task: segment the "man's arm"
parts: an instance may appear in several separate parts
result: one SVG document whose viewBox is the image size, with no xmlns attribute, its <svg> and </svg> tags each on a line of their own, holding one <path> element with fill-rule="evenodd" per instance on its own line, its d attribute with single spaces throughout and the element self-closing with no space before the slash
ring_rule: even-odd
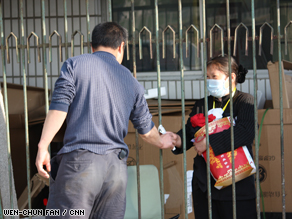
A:
<svg viewBox="0 0 292 219">
<path fill-rule="evenodd" d="M 176 142 L 176 141 L 174 138 L 174 137 L 173 133 L 167 133 L 163 135 L 160 135 L 155 125 L 148 133 L 144 134 L 139 134 L 144 141 L 162 149 L 171 148 L 171 149 L 175 146 Z"/>
<path fill-rule="evenodd" d="M 61 127 L 67 115 L 67 112 L 60 111 L 56 110 L 50 110 L 47 115 L 42 132 L 41 138 L 39 143 L 38 146 L 38 151 L 36 159 L 36 164 L 35 162 L 39 174 L 44 177 L 49 178 L 49 174 L 44 170 L 43 165 L 45 165 L 46 169 L 49 173 L 51 171 L 50 160 L 50 155 L 48 151 L 48 147 L 50 143 L 54 137 Z"/>
</svg>

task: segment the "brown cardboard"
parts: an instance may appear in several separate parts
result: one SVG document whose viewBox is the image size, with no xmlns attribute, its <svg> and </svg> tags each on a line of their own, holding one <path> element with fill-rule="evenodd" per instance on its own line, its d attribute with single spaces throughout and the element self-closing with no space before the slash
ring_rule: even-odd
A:
<svg viewBox="0 0 292 219">
<path fill-rule="evenodd" d="M 170 107 L 178 106 L 181 107 L 181 101 L 179 100 L 161 100 L 161 106 L 165 106 Z M 149 107 L 149 108 L 154 107 L 158 107 L 158 101 L 154 99 L 149 99 L 148 98 L 147 103 Z M 195 102 L 196 101 L 192 101 L 188 100 L 190 101 L 185 101 L 185 106 L 193 106 Z"/>
<path fill-rule="evenodd" d="M 37 195 L 38 195 L 41 190 L 46 186 L 49 186 L 49 179 L 43 177 L 37 173 L 37 174 L 34 175 L 30 181 L 31 189 L 31 198 L 33 198 Z M 18 207 L 20 211 L 21 211 L 28 208 L 28 188 L 26 187 L 25 189 L 18 200 Z"/>
<path fill-rule="evenodd" d="M 8 108 L 9 114 L 10 140 L 11 155 L 13 167 L 13 171 L 15 182 L 15 186 L 17 197 L 19 197 L 27 186 L 27 171 L 26 144 L 25 135 L 24 104 L 23 85 L 11 84 L 7 83 Z M 45 89 L 41 88 L 27 86 L 27 105 L 29 124 L 30 122 L 30 115 L 33 118 L 44 117 L 46 113 L 44 108 L 45 102 Z M 30 172 L 31 177 L 37 172 L 34 164 L 37 150 L 37 145 L 40 138 L 42 128 L 42 124 L 33 126 L 29 126 L 28 134 L 29 136 L 29 154 L 30 158 L 29 162 Z M 1 85 L 3 96 L 4 94 L 3 83 L 1 81 Z M 37 112 L 37 115 L 34 115 L 34 112 Z"/>
<path fill-rule="evenodd" d="M 264 120 L 261 135 L 259 151 L 259 160 L 260 182 L 264 198 L 265 210 L 267 212 L 282 212 L 282 203 L 281 158 L 280 128 L 280 109 L 270 109 L 267 113 Z M 292 138 L 292 109 L 284 109 L 283 112 L 284 134 L 284 148 L 285 170 L 285 176 L 286 212 L 292 212 L 292 177 L 291 173 L 292 159 L 291 160 L 292 150 L 291 146 Z M 264 114 L 265 110 L 258 110 L 258 121 L 260 122 Z M 262 202 L 261 204 L 261 210 L 263 210 Z"/>
<path fill-rule="evenodd" d="M 24 114 L 24 103 L 23 86 L 21 85 L 7 83 L 7 87 L 8 105 L 9 114 Z M 27 108 L 28 112 L 30 112 L 44 105 L 45 105 L 45 89 L 41 88 L 27 86 Z M 1 81 L 1 86 L 3 95 L 4 97 L 4 93 L 3 84 Z"/>
<path fill-rule="evenodd" d="M 282 84 L 283 104 L 283 108 L 292 108 L 292 77 L 288 75 L 284 74 L 284 70 L 292 70 L 292 62 L 290 62 L 283 60 L 285 61 L 282 61 Z M 272 61 L 268 62 L 267 66 L 269 73 L 270 83 L 272 96 L 273 104 L 273 108 L 275 109 L 279 109 L 280 107 L 279 94 L 279 62 L 272 63 Z"/>
<path fill-rule="evenodd" d="M 13 167 L 13 171 L 15 182 L 15 186 L 17 197 L 19 197 L 27 186 L 27 170 L 26 172 L 27 166 L 26 150 L 25 137 L 25 128 L 10 128 L 10 135 L 11 155 Z M 29 127 L 29 152 L 30 160 L 29 164 L 30 168 L 30 176 L 32 177 L 37 171 L 35 165 L 35 161 L 37 150 L 37 145 L 39 141 L 42 129 L 42 125 L 38 125 Z"/>
<path fill-rule="evenodd" d="M 180 218 L 184 218 L 184 190 L 183 159 L 183 155 L 175 155 L 169 150 L 162 150 L 163 158 L 163 162 L 164 194 L 170 194 L 165 205 L 165 218 L 170 218 L 179 214 L 181 215 Z M 160 152 L 158 148 L 147 143 L 145 143 L 139 136 L 139 164 L 141 165 L 152 164 L 156 166 L 160 173 Z M 129 148 L 129 152 L 128 165 L 136 165 L 136 140 L 135 130 L 130 122 L 129 127 L 128 134 L 124 139 Z M 182 122 L 181 115 L 172 115 L 168 116 L 162 116 L 162 123 L 165 129 L 168 131 L 176 132 L 182 128 Z M 191 149 L 187 153 L 187 157 L 186 161 L 187 165 L 187 170 L 193 170 L 193 159 L 196 155 L 196 152 Z M 153 120 L 156 126 L 158 126 L 158 117 L 153 115 Z M 188 215 L 190 219 L 194 219 L 194 215 L 193 211 Z M 185 121 L 188 117 L 188 114 L 185 115 Z M 188 197 L 192 197 L 188 193 Z"/>
</svg>

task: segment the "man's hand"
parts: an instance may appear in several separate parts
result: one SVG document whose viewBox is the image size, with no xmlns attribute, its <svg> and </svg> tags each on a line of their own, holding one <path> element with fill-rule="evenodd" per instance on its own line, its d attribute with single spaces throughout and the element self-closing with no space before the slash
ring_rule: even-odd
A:
<svg viewBox="0 0 292 219">
<path fill-rule="evenodd" d="M 167 133 L 160 136 L 163 143 L 163 147 L 162 145 L 161 149 L 171 148 L 172 150 L 176 145 L 177 139 L 177 135 L 171 132 L 167 132 Z"/>
<path fill-rule="evenodd" d="M 47 149 L 45 149 L 39 148 L 38 151 L 36 159 L 36 163 L 35 163 L 38 170 L 38 173 L 42 176 L 46 178 L 50 178 L 49 177 L 48 171 L 49 173 L 51 170 L 50 159 L 50 155 Z M 46 170 L 44 170 L 44 165 L 46 166 Z"/>
<path fill-rule="evenodd" d="M 49 178 L 49 174 L 47 173 L 51 171 L 50 159 L 50 155 L 48 151 L 48 146 L 52 140 L 53 138 L 61 127 L 67 115 L 67 112 L 60 111 L 56 110 L 50 110 L 47 115 L 44 125 L 40 141 L 38 145 L 38 151 L 36 159 L 36 166 L 40 175 L 46 178 Z M 45 164 L 47 172 L 45 171 L 43 167 Z"/>
<path fill-rule="evenodd" d="M 193 144 L 194 145 L 194 149 L 195 149 L 199 156 L 201 156 L 204 151 L 206 151 L 206 138 L 202 136 L 203 137 L 200 137 L 197 139 L 196 140 Z"/>
</svg>

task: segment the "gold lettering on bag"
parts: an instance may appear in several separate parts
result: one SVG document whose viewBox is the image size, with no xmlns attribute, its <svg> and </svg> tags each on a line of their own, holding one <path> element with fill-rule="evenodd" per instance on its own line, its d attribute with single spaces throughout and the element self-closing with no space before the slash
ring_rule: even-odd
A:
<svg viewBox="0 0 292 219">
<path fill-rule="evenodd" d="M 222 168 L 223 168 L 222 163 L 221 165 L 220 159 L 217 158 L 214 153 L 212 148 L 210 147 L 209 146 L 210 156 L 210 165 L 212 165 L 216 163 L 216 167 L 217 169 Z"/>
<path fill-rule="evenodd" d="M 228 158 L 229 158 L 230 163 L 232 164 L 232 152 L 231 151 L 226 153 Z M 237 154 L 237 150 L 234 150 L 234 160 L 236 158 Z"/>
</svg>

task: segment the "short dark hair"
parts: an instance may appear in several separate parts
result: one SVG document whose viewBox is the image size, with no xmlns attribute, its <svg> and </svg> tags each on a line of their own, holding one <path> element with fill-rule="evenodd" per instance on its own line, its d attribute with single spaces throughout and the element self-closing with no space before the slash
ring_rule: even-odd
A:
<svg viewBox="0 0 292 219">
<path fill-rule="evenodd" d="M 92 32 L 92 47 L 95 49 L 100 46 L 109 47 L 115 49 L 116 49 L 120 46 L 122 42 L 126 43 L 128 37 L 127 30 L 118 24 L 114 22 L 104 22 L 106 23 L 101 23 L 95 26 L 95 27 Z"/>
<path fill-rule="evenodd" d="M 228 63 L 228 57 L 227 55 L 223 56 L 220 55 L 214 58 L 213 58 L 207 62 L 207 68 L 211 66 L 212 66 L 221 71 L 228 77 L 229 76 Z M 242 83 L 245 81 L 245 77 L 248 71 L 241 65 L 238 65 L 234 58 L 231 55 L 231 72 L 235 73 L 236 75 L 236 84 L 238 83 Z"/>
</svg>

